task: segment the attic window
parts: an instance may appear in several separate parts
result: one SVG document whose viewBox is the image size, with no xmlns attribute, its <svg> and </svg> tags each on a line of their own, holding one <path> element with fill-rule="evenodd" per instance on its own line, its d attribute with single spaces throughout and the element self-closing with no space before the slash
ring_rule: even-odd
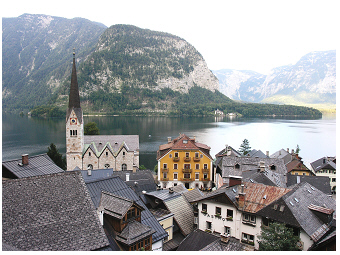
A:
<svg viewBox="0 0 340 255">
<path fill-rule="evenodd" d="M 311 189 L 314 191 L 315 190 L 314 187 L 311 186 Z"/>
<path fill-rule="evenodd" d="M 294 205 L 292 201 L 289 202 L 293 207 Z"/>
<path fill-rule="evenodd" d="M 99 145 L 102 145 L 102 142 L 99 142 Z"/>
<path fill-rule="evenodd" d="M 236 189 L 234 188 L 232 189 L 234 193 L 236 193 Z"/>
<path fill-rule="evenodd" d="M 235 169 L 240 169 L 240 165 L 238 163 L 235 165 Z"/>
<path fill-rule="evenodd" d="M 278 206 L 278 204 L 274 204 L 274 205 L 273 209 L 276 210 L 277 210 Z"/>
<path fill-rule="evenodd" d="M 270 168 L 272 170 L 276 170 L 276 166 L 275 165 L 271 165 Z"/>
<path fill-rule="evenodd" d="M 266 199 L 267 197 L 267 195 L 264 195 L 263 199 Z"/>
<path fill-rule="evenodd" d="M 187 144 L 188 142 L 188 140 L 183 140 L 183 144 Z"/>
<path fill-rule="evenodd" d="M 252 179 L 250 179 L 250 182 L 254 183 L 254 180 Z"/>
<path fill-rule="evenodd" d="M 286 206 L 282 205 L 280 207 L 280 212 L 284 212 L 283 211 L 285 207 Z"/>
<path fill-rule="evenodd" d="M 297 202 L 298 202 L 300 201 L 296 198 L 293 199 Z"/>
</svg>

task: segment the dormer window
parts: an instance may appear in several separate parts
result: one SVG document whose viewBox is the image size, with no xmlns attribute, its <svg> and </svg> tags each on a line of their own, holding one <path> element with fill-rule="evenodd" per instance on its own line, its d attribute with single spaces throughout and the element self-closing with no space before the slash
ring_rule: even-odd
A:
<svg viewBox="0 0 340 255">
<path fill-rule="evenodd" d="M 240 165 L 238 163 L 235 165 L 235 169 L 240 169 Z"/>
<path fill-rule="evenodd" d="M 271 165 L 270 168 L 272 170 L 276 170 L 276 166 L 275 165 Z"/>
</svg>

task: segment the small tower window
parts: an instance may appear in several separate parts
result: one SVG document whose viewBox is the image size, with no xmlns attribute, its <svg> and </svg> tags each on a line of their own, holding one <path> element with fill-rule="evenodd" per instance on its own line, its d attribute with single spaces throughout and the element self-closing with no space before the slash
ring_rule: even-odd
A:
<svg viewBox="0 0 340 255">
<path fill-rule="evenodd" d="M 91 156 L 91 152 L 89 152 L 89 156 Z"/>
<path fill-rule="evenodd" d="M 90 163 L 87 167 L 88 170 L 93 170 L 93 165 L 91 164 Z"/>
<path fill-rule="evenodd" d="M 126 164 L 122 164 L 122 171 L 126 171 L 127 169 L 127 165 Z"/>
<path fill-rule="evenodd" d="M 271 165 L 270 168 L 272 170 L 276 170 L 276 166 L 275 165 Z"/>
<path fill-rule="evenodd" d="M 104 166 L 107 170 L 110 166 L 109 164 L 105 164 Z"/>
<path fill-rule="evenodd" d="M 106 156 L 108 156 L 108 152 L 106 152 Z"/>
<path fill-rule="evenodd" d="M 235 165 L 235 169 L 240 169 L 240 165 L 238 163 Z"/>
</svg>

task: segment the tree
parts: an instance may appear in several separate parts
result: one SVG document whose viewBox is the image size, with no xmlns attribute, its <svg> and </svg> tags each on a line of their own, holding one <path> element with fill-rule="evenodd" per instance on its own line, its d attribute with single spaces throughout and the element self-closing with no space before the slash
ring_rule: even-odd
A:
<svg viewBox="0 0 340 255">
<path fill-rule="evenodd" d="M 258 237 L 259 249 L 261 251 L 296 251 L 300 250 L 296 244 L 300 241 L 300 237 L 294 235 L 292 228 L 287 227 L 282 223 L 274 222 L 269 224 L 269 227 L 264 225 L 261 226 L 261 233 Z"/>
<path fill-rule="evenodd" d="M 299 154 L 300 150 L 301 150 L 298 144 L 297 145 L 296 150 L 296 154 Z"/>
<path fill-rule="evenodd" d="M 99 128 L 98 128 L 96 123 L 94 122 L 91 122 L 87 123 L 84 127 L 84 135 L 97 135 L 101 134 L 99 132 Z"/>
<path fill-rule="evenodd" d="M 49 147 L 48 148 L 47 154 L 52 160 L 55 164 L 64 170 L 66 170 L 66 159 L 65 155 L 63 158 L 62 154 L 60 154 L 58 149 L 57 148 L 55 144 L 51 143 Z"/>
<path fill-rule="evenodd" d="M 245 138 L 240 146 L 239 151 L 239 152 L 244 155 L 245 155 L 251 151 L 251 147 L 249 145 L 249 141 L 246 139 Z"/>
</svg>

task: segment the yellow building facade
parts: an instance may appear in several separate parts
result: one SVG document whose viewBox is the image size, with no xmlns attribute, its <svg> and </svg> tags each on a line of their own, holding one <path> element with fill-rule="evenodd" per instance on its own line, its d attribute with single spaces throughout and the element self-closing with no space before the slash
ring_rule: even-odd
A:
<svg viewBox="0 0 340 255">
<path fill-rule="evenodd" d="M 161 145 L 157 153 L 158 167 L 158 180 L 160 183 L 162 188 L 167 188 L 183 184 L 187 189 L 200 188 L 211 188 L 213 177 L 213 169 L 212 158 L 210 155 L 210 147 L 201 143 L 197 143 L 194 138 L 190 138 L 183 134 L 173 140 L 168 137 L 168 143 Z"/>
</svg>

